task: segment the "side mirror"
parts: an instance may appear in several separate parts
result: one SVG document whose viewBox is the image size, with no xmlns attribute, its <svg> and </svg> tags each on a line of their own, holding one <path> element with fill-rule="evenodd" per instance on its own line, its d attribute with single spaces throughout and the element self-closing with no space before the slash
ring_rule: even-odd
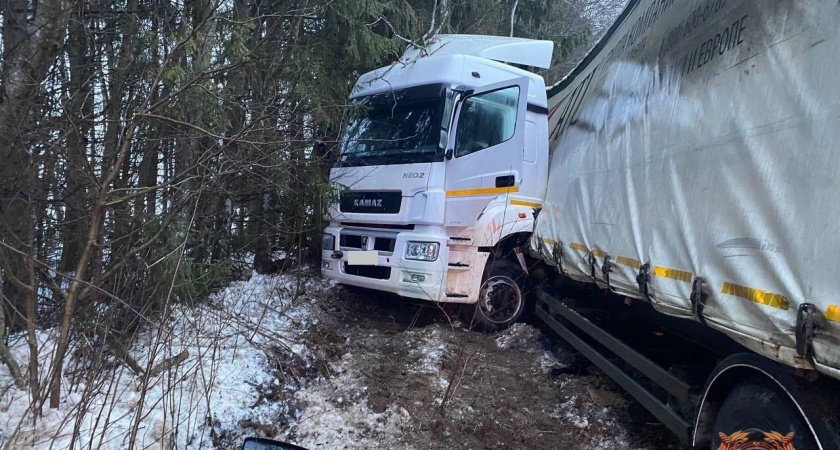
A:
<svg viewBox="0 0 840 450">
<path fill-rule="evenodd" d="M 291 444 L 269 439 L 251 437 L 246 439 L 243 445 L 243 450 L 306 450 L 308 449 Z"/>
</svg>

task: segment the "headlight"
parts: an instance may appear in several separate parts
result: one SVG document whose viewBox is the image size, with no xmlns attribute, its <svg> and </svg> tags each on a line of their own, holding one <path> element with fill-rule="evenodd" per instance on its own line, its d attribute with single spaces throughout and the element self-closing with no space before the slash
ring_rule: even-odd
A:
<svg viewBox="0 0 840 450">
<path fill-rule="evenodd" d="M 335 250 L 335 236 L 331 234 L 323 234 L 322 241 L 322 249 L 325 250 Z"/>
<path fill-rule="evenodd" d="M 405 259 L 425 261 L 435 261 L 438 257 L 439 247 L 439 243 L 433 242 L 410 242 L 407 243 L 405 255 Z"/>
</svg>

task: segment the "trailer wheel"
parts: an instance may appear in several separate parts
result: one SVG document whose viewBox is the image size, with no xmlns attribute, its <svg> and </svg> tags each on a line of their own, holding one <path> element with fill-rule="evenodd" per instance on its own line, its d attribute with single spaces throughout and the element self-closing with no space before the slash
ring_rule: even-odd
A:
<svg viewBox="0 0 840 450">
<path fill-rule="evenodd" d="M 479 293 L 479 299 L 475 304 L 463 306 L 461 310 L 462 317 L 471 328 L 477 327 L 486 331 L 497 331 L 508 327 L 517 321 L 522 315 L 526 307 L 526 289 L 527 275 L 518 264 L 508 260 L 493 261 L 489 271 L 485 275 Z"/>
<path fill-rule="evenodd" d="M 819 450 L 808 424 L 795 404 L 778 387 L 759 377 L 752 377 L 736 385 L 730 392 L 721 405 L 714 423 L 710 450 L 748 450 L 759 449 L 782 450 Z"/>
</svg>

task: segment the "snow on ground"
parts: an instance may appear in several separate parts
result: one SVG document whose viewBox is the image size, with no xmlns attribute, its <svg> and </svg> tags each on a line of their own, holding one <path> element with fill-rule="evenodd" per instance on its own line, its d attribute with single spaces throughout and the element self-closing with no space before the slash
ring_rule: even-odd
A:
<svg viewBox="0 0 840 450">
<path fill-rule="evenodd" d="M 54 411 L 45 406 L 43 417 L 33 423 L 28 392 L 15 387 L 5 365 L 0 366 L 0 444 L 6 448 L 69 448 L 75 428 L 78 436 L 73 446 L 109 449 L 127 449 L 132 436 L 136 436 L 137 447 L 209 448 L 224 442 L 226 435 L 236 434 L 228 440 L 237 439 L 244 428 L 276 423 L 278 418 L 295 416 L 295 402 L 277 401 L 294 396 L 306 380 L 289 378 L 283 382 L 275 375 L 279 365 L 295 362 L 301 371 L 308 369 L 308 355 L 301 336 L 314 320 L 310 318 L 313 299 L 305 294 L 294 298 L 299 282 L 294 276 L 255 276 L 248 281 L 234 283 L 211 298 L 208 304 L 193 308 L 176 307 L 169 321 L 148 325 L 130 351 L 142 368 L 153 367 L 161 361 L 186 352 L 186 360 L 145 381 L 122 364 L 117 364 L 94 380 L 77 380 L 66 374 L 63 380 L 61 406 Z M 55 329 L 39 333 L 39 357 L 42 368 L 48 367 L 55 344 Z M 28 348 L 22 336 L 13 336 L 10 342 L 11 352 L 23 363 L 28 360 Z M 301 287 L 306 291 L 317 291 L 329 287 L 325 283 L 306 278 Z M 65 363 L 69 373 L 79 363 L 69 356 Z M 267 392 L 273 392 L 272 401 L 264 401 Z M 43 385 L 47 376 L 41 373 Z"/>
<path fill-rule="evenodd" d="M 496 340 L 497 347 L 501 349 L 506 349 L 517 346 L 520 346 L 524 343 L 529 343 L 534 340 L 540 335 L 539 331 L 534 328 L 523 323 L 515 323 L 509 328 L 500 333 Z"/>
<path fill-rule="evenodd" d="M 420 335 L 421 338 L 419 346 L 410 350 L 410 354 L 416 362 L 412 366 L 409 370 L 413 373 L 424 374 L 438 374 L 441 370 L 442 358 L 446 351 L 446 347 L 441 337 L 443 331 L 439 328 L 431 328 L 429 331 Z"/>
<path fill-rule="evenodd" d="M 248 281 L 235 282 L 199 306 L 175 308 L 167 320 L 147 323 L 128 351 L 144 371 L 167 360 L 177 362 L 146 380 L 113 356 L 94 379 L 83 367 L 92 347 L 77 343 L 66 359 L 60 408 L 51 410 L 45 406 L 43 416 L 34 422 L 29 411 L 29 393 L 14 386 L 5 364 L 0 366 L 0 449 L 44 448 L 67 449 L 75 436 L 74 449 L 236 449 L 248 435 L 285 440 L 312 449 L 484 448 L 488 447 L 598 449 L 667 448 L 672 439 L 660 439 L 662 427 L 648 425 L 644 415 L 631 420 L 625 395 L 620 393 L 593 367 L 574 363 L 575 356 L 563 350 L 549 351 L 550 343 L 535 326 L 519 324 L 493 335 L 462 330 L 440 309 L 392 298 L 378 299 L 369 291 L 356 296 L 320 280 L 289 275 L 263 276 L 254 274 Z M 49 365 L 55 342 L 55 329 L 37 334 L 41 370 Z M 21 335 L 10 338 L 11 351 L 25 367 L 29 349 Z"/>
<path fill-rule="evenodd" d="M 360 449 L 383 448 L 407 448 L 394 442 L 392 438 L 400 434 L 400 428 L 408 421 L 408 414 L 405 409 L 392 404 L 380 413 L 374 412 L 368 404 L 366 383 L 353 363 L 355 355 L 346 352 L 339 361 L 331 365 L 332 377 L 299 392 L 297 397 L 309 405 L 302 413 L 295 430 L 300 444 L 308 448 L 356 448 Z"/>
</svg>

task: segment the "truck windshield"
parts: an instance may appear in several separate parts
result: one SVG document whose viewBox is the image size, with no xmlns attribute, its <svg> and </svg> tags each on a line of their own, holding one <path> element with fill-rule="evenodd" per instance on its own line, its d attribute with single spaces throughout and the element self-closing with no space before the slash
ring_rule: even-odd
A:
<svg viewBox="0 0 840 450">
<path fill-rule="evenodd" d="M 365 107 L 363 113 L 349 122 L 342 137 L 341 150 L 337 165 L 341 167 L 371 165 L 382 165 L 442 161 L 443 154 L 439 145 L 441 138 L 441 118 L 445 104 L 445 89 L 435 86 L 426 86 L 356 99 L 353 102 Z"/>
</svg>

